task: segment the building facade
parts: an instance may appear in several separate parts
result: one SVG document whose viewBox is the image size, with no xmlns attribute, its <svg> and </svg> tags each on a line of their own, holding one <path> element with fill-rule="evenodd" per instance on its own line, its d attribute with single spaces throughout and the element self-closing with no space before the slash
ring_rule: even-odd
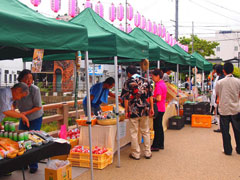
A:
<svg viewBox="0 0 240 180">
<path fill-rule="evenodd" d="M 14 85 L 17 81 L 18 74 L 23 70 L 24 66 L 22 60 L 23 59 L 17 59 L 13 60 L 4 60 L 0 61 L 0 87 L 10 87 Z M 31 63 L 26 63 L 26 68 L 29 69 L 31 68 Z"/>
<path fill-rule="evenodd" d="M 231 59 L 240 59 L 240 30 L 238 31 L 220 31 L 216 32 L 215 37 L 202 38 L 210 41 L 215 41 L 219 43 L 219 46 L 216 47 L 215 52 L 215 56 L 206 57 L 206 59 L 222 59 L 223 61 Z"/>
</svg>

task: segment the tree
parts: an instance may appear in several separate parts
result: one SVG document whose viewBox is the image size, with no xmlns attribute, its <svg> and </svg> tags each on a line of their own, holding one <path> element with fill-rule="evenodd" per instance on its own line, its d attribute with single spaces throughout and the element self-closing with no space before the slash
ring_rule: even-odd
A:
<svg viewBox="0 0 240 180">
<path fill-rule="evenodd" d="M 194 52 L 198 52 L 200 54 L 204 57 L 206 56 L 215 55 L 214 49 L 220 44 L 218 42 L 203 40 L 205 39 L 199 39 L 195 34 L 194 36 Z M 179 39 L 180 43 L 184 45 L 187 45 L 189 48 L 189 53 L 192 53 L 192 35 L 191 38 L 186 38 L 185 36 L 180 38 Z"/>
<path fill-rule="evenodd" d="M 240 78 L 240 68 L 239 68 L 236 66 L 234 66 L 234 70 L 233 75 L 236 77 Z"/>
</svg>

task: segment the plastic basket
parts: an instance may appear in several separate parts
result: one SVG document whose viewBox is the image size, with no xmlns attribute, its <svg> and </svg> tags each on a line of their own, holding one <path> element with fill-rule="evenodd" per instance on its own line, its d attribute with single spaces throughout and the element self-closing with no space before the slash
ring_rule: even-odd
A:
<svg viewBox="0 0 240 180">
<path fill-rule="evenodd" d="M 90 153 L 86 153 L 74 152 L 70 152 L 69 157 L 69 158 L 73 159 L 80 160 L 90 161 Z M 111 149 L 107 149 L 109 150 L 106 153 L 102 154 L 93 154 L 93 161 L 98 162 L 106 161 L 109 157 L 113 157 L 113 154 Z"/>
<path fill-rule="evenodd" d="M 210 112 L 210 103 L 208 102 L 201 102 L 197 103 L 194 107 L 194 113 L 192 114 L 209 114 Z"/>
<path fill-rule="evenodd" d="M 183 118 L 184 116 L 184 120 L 185 124 L 191 124 L 192 119 L 192 115 L 186 115 L 184 114 Z"/>
<path fill-rule="evenodd" d="M 202 115 L 194 114 L 192 115 L 192 119 L 191 126 L 194 127 L 200 127 L 211 128 L 211 122 L 212 118 L 211 115 Z"/>
<path fill-rule="evenodd" d="M 174 116 L 170 118 L 169 119 L 169 124 L 168 129 L 172 129 L 179 130 L 183 128 L 184 126 L 184 117 L 178 116 Z"/>
<path fill-rule="evenodd" d="M 88 124 L 86 124 L 87 120 L 79 119 L 78 119 L 75 121 L 79 124 L 78 125 L 84 126 L 88 126 Z M 94 125 L 96 125 L 97 121 L 96 119 L 92 119 L 91 122 L 92 127 Z"/>
<path fill-rule="evenodd" d="M 72 158 L 68 158 L 68 159 L 71 163 L 71 165 L 77 167 L 81 167 L 90 168 L 90 160 L 81 160 Z M 103 161 L 94 161 L 93 159 L 93 168 L 98 169 L 102 169 L 106 167 L 107 165 L 112 164 L 113 160 L 113 157 L 111 156 L 109 157 L 107 157 L 109 158 Z"/>
<path fill-rule="evenodd" d="M 71 162 L 72 166 L 79 167 L 91 168 L 90 167 L 90 161 L 80 160 L 69 158 L 67 159 Z M 100 169 L 102 169 L 106 167 L 109 163 L 109 161 L 107 160 L 99 162 L 94 162 L 93 160 L 93 168 Z"/>
<path fill-rule="evenodd" d="M 113 111 L 113 106 L 107 105 L 105 106 L 101 106 L 101 110 L 104 112 L 109 111 Z"/>
<path fill-rule="evenodd" d="M 184 115 L 185 113 L 192 114 L 194 113 L 194 109 L 195 103 L 187 103 L 183 105 L 183 111 Z"/>
</svg>

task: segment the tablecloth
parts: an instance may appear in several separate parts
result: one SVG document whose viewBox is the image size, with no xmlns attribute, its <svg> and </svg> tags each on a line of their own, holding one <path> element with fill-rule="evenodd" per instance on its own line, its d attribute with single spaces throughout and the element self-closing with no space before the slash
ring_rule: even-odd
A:
<svg viewBox="0 0 240 180">
<path fill-rule="evenodd" d="M 49 143 L 42 145 L 38 147 L 35 147 L 30 150 L 29 150 L 22 155 L 12 159 L 6 159 L 0 160 L 0 174 L 3 174 L 11 172 L 17 170 L 21 169 L 26 166 L 30 164 L 30 163 L 34 163 L 39 161 L 53 156 L 60 155 L 69 154 L 71 146 L 69 145 L 71 144 L 65 143 L 49 142 Z"/>
</svg>

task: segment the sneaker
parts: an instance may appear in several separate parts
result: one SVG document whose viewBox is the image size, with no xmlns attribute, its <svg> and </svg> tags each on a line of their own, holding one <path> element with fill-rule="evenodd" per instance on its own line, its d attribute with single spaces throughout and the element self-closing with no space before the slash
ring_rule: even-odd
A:
<svg viewBox="0 0 240 180">
<path fill-rule="evenodd" d="M 149 156 L 144 156 L 146 160 L 147 159 L 151 159 L 152 155 L 152 154 Z"/>
<path fill-rule="evenodd" d="M 132 156 L 132 154 L 129 154 L 129 158 L 136 160 L 140 160 L 140 158 L 135 158 L 137 157 Z"/>
<path fill-rule="evenodd" d="M 212 120 L 212 122 L 210 123 L 215 124 L 218 122 L 215 120 L 216 119 Z"/>
<path fill-rule="evenodd" d="M 219 133 L 222 131 L 219 129 L 217 129 L 212 131 Z"/>
<path fill-rule="evenodd" d="M 30 168 L 30 171 L 28 171 L 32 174 L 36 173 L 38 169 L 36 168 Z"/>
</svg>

